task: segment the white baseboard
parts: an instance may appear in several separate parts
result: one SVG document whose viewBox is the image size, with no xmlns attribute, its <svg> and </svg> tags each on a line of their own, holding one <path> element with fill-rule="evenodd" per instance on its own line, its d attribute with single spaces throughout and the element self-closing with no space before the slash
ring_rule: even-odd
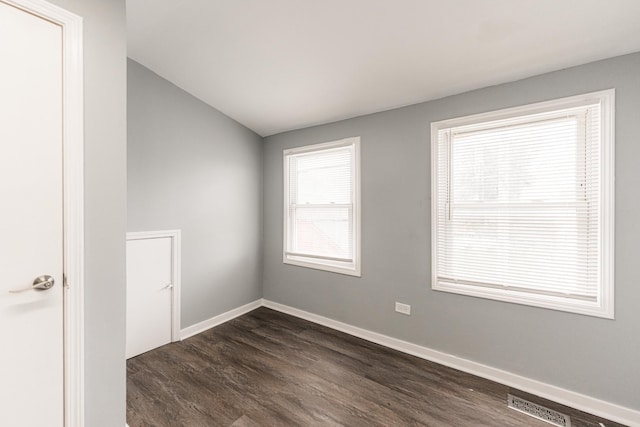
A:
<svg viewBox="0 0 640 427">
<path fill-rule="evenodd" d="M 185 328 L 180 331 L 180 340 L 185 339 L 197 334 L 205 331 L 213 327 L 226 322 L 249 312 L 261 306 L 263 299 L 259 299 L 252 302 L 236 308 L 191 326 Z"/>
<path fill-rule="evenodd" d="M 181 330 L 180 337 L 185 339 L 240 316 L 262 306 L 325 326 L 408 354 L 506 385 L 543 398 L 613 421 L 631 426 L 640 426 L 640 411 L 635 410 L 618 405 L 565 389 L 466 359 L 354 326 L 325 317 L 265 299 L 259 299 Z"/>
<path fill-rule="evenodd" d="M 638 411 L 535 380 L 465 359 L 425 347 L 360 328 L 325 317 L 271 301 L 263 299 L 261 304 L 268 308 L 322 325 L 408 354 L 506 385 L 543 398 L 613 421 L 632 426 L 640 426 L 640 412 Z"/>
</svg>

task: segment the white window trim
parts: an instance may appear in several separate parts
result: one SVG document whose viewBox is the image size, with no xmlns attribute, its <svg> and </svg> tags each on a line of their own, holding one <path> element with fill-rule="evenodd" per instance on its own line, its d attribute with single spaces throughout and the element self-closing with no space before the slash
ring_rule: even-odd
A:
<svg viewBox="0 0 640 427">
<path fill-rule="evenodd" d="M 283 150 L 283 182 L 284 186 L 283 199 L 283 263 L 303 267 L 360 277 L 361 273 L 361 182 L 360 143 L 360 137 L 351 137 L 339 140 Z M 354 190 L 353 223 L 353 262 L 347 264 L 331 259 L 312 258 L 303 256 L 299 256 L 287 251 L 289 236 L 289 179 L 288 156 L 294 154 L 298 154 L 320 150 L 350 146 L 354 146 Z"/>
<path fill-rule="evenodd" d="M 615 144 L 615 121 L 614 117 L 615 99 L 615 88 L 601 91 L 490 112 L 439 121 L 431 123 L 431 271 L 431 284 L 433 290 L 551 309 L 610 319 L 614 319 L 614 230 L 615 160 L 614 152 Z M 554 296 L 529 293 L 525 291 L 482 287 L 453 283 L 441 282 L 437 281 L 437 241 L 438 195 L 438 131 L 443 128 L 462 126 L 491 121 L 504 119 L 585 105 L 591 103 L 601 103 L 601 200 L 602 214 L 600 243 L 602 248 L 600 289 L 596 302 L 581 301 Z"/>
</svg>

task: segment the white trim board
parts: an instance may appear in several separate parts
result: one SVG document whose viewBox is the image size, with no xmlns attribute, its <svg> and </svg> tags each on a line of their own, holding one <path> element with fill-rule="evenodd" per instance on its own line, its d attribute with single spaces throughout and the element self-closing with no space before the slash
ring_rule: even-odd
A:
<svg viewBox="0 0 640 427">
<path fill-rule="evenodd" d="M 256 309 L 263 305 L 263 299 L 259 299 L 203 321 L 182 329 L 180 335 L 182 340 L 200 333 L 240 316 Z"/>
<path fill-rule="evenodd" d="M 181 294 L 181 229 L 173 230 L 150 231 L 132 232 L 126 232 L 126 240 L 136 240 L 162 238 L 169 238 L 173 241 L 171 243 L 172 257 L 172 299 L 171 303 L 172 317 L 172 322 L 171 341 L 176 342 L 182 339 L 180 326 Z"/>
<path fill-rule="evenodd" d="M 640 412 L 629 408 L 624 407 L 575 392 L 472 361 L 374 332 L 278 303 L 263 299 L 262 306 L 309 321 L 403 352 L 433 362 L 506 385 L 543 398 L 613 421 L 632 426 L 640 426 Z"/>
</svg>

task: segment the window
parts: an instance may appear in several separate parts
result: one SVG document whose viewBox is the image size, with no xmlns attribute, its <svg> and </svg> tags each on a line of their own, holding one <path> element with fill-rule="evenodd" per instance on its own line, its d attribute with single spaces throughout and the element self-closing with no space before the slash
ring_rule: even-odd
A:
<svg viewBox="0 0 640 427">
<path fill-rule="evenodd" d="M 613 178 L 614 156 L 613 121 L 614 89 L 584 95 L 504 110 L 432 123 L 432 289 L 609 318 L 613 318 Z"/>
<path fill-rule="evenodd" d="M 284 155 L 284 250 L 283 259 L 285 263 L 351 275 L 360 276 L 360 207 L 359 136 L 338 141 L 285 150 Z"/>
</svg>

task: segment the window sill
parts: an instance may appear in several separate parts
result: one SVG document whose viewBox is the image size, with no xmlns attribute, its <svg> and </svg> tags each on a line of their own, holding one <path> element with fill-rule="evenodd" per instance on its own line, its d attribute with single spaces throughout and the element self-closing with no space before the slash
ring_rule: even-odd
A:
<svg viewBox="0 0 640 427">
<path fill-rule="evenodd" d="M 283 263 L 303 267 L 331 272 L 341 274 L 359 277 L 361 277 L 360 267 L 358 263 L 350 263 L 334 261 L 321 261 L 314 259 L 296 256 L 286 255 L 283 258 Z"/>
<path fill-rule="evenodd" d="M 432 287 L 433 290 L 512 303 L 573 313 L 580 314 L 609 319 L 614 319 L 612 301 L 608 304 L 604 302 L 602 297 L 597 301 L 591 301 L 559 296 L 546 295 L 527 292 L 526 290 L 516 290 L 500 288 L 494 288 L 454 283 L 434 279 Z"/>
</svg>

